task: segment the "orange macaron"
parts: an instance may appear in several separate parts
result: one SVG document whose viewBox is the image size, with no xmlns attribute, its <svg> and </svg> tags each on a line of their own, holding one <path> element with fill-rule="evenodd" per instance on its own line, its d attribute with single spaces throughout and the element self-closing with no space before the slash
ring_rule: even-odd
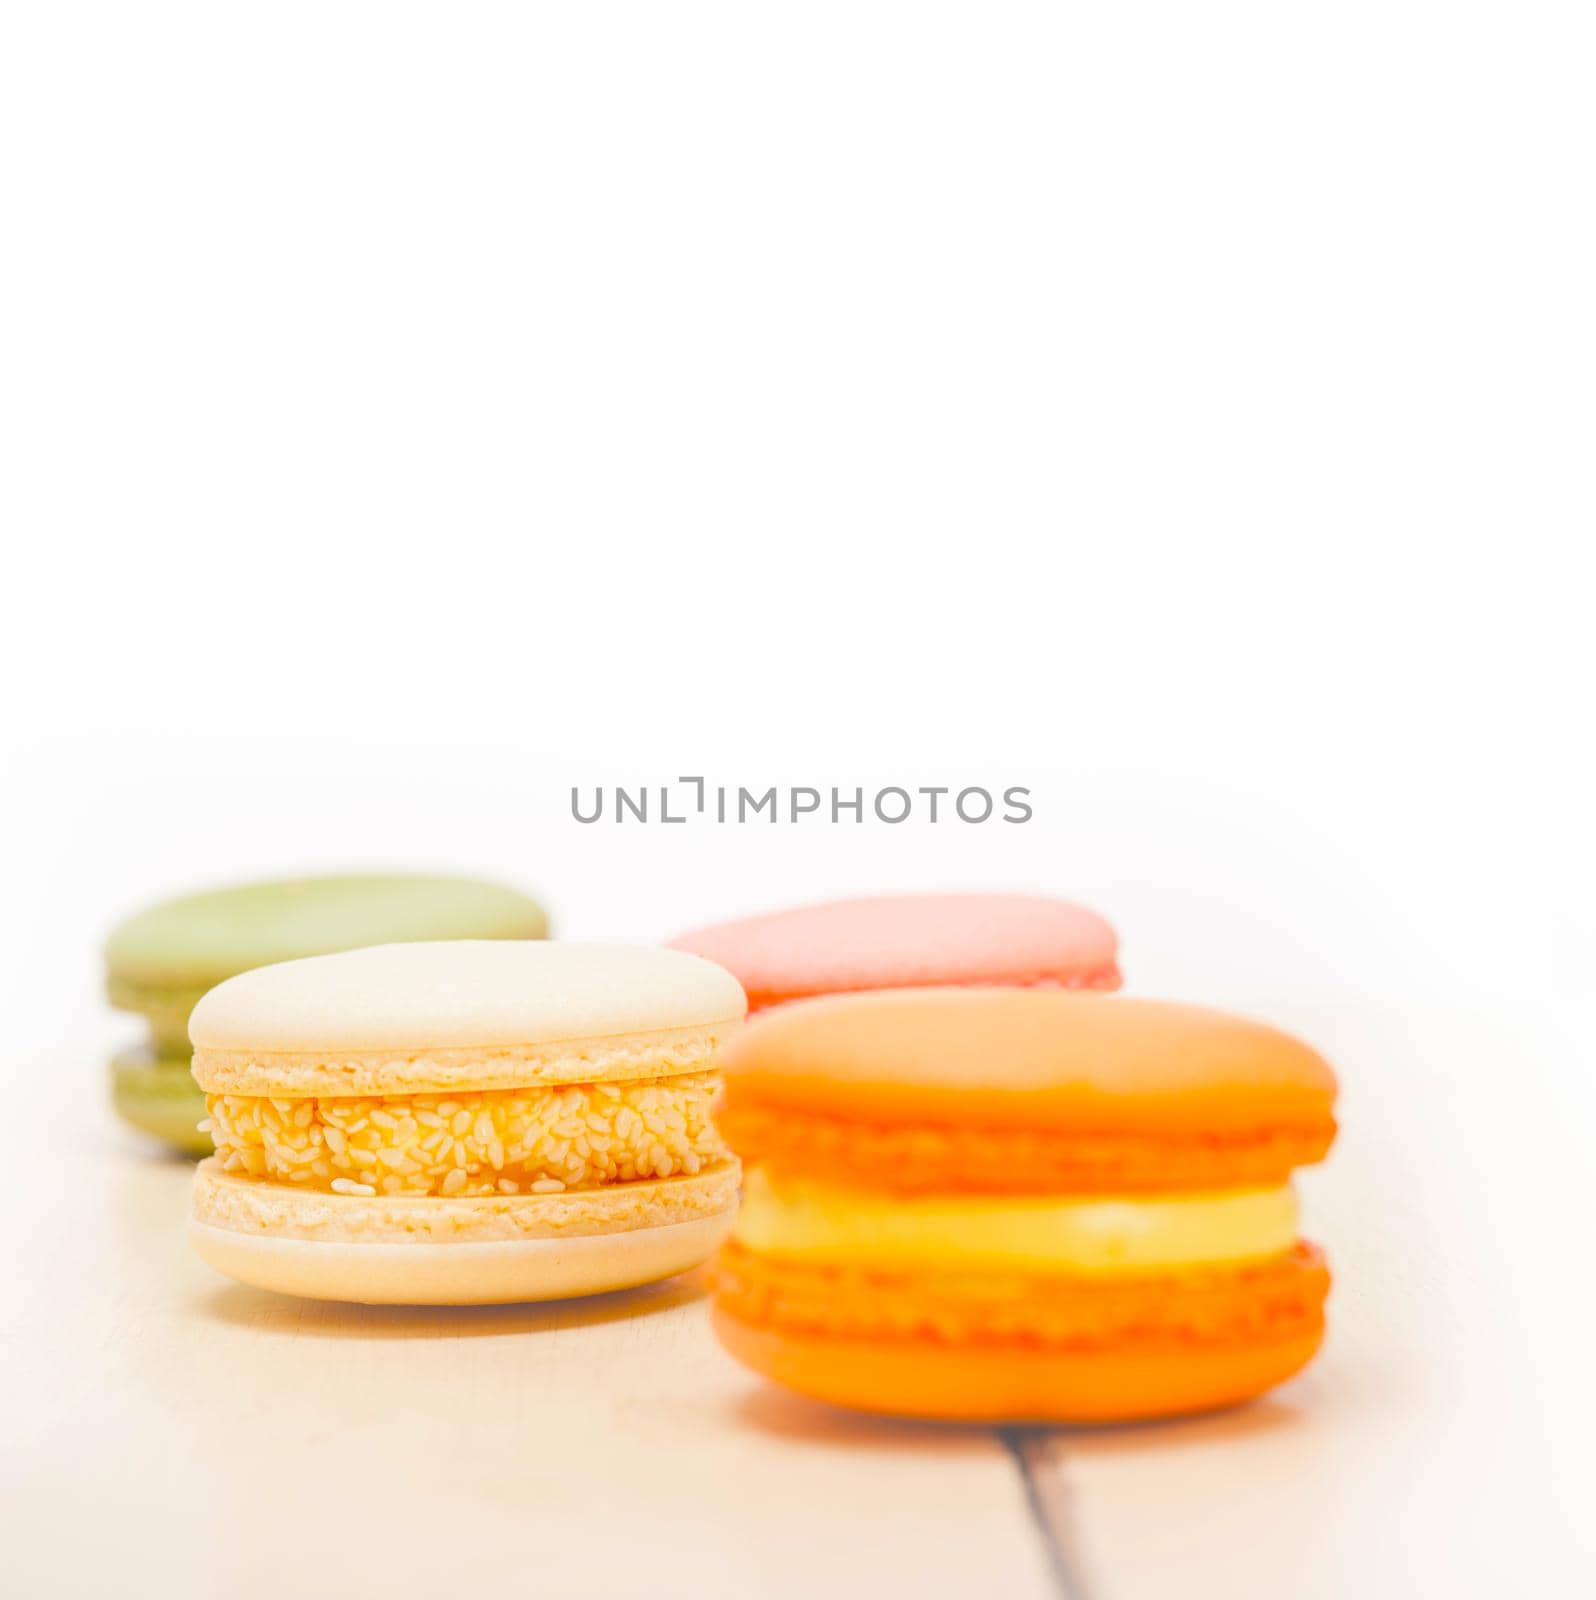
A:
<svg viewBox="0 0 1596 1600">
<path fill-rule="evenodd" d="M 1123 1420 L 1206 1410 L 1252 1397 L 1300 1371 L 1322 1343 L 1328 1276 L 1321 1251 L 1300 1239 L 1292 1171 L 1322 1158 L 1334 1137 L 1334 1074 L 1316 1051 L 1276 1029 L 1194 1006 L 1087 994 L 989 989 L 926 989 L 841 996 L 784 1005 L 752 1023 L 729 1047 L 719 1128 L 747 1167 L 742 1215 L 714 1267 L 716 1332 L 733 1355 L 778 1382 L 815 1398 L 886 1414 L 987 1421 Z"/>
</svg>

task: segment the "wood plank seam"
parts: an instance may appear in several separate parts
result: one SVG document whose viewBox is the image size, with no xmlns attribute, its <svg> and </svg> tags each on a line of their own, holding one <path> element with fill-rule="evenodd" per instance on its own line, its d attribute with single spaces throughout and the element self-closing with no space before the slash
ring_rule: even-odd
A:
<svg viewBox="0 0 1596 1600">
<path fill-rule="evenodd" d="M 1055 1434 L 1046 1429 L 1009 1427 L 996 1430 L 1019 1475 L 1028 1517 L 1043 1547 L 1058 1600 L 1091 1600 L 1077 1553 L 1070 1493 L 1064 1472 L 1063 1454 Z"/>
</svg>

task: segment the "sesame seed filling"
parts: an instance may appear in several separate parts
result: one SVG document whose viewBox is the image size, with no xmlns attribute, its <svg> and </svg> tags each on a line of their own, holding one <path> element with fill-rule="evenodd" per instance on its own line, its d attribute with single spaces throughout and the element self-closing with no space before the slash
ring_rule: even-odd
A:
<svg viewBox="0 0 1596 1600">
<path fill-rule="evenodd" d="M 222 1171 L 245 1177 L 350 1195 L 443 1196 L 556 1193 L 636 1180 L 696 1174 L 729 1156 L 708 1115 L 720 1075 L 701 1071 L 661 1080 L 566 1085 L 549 1088 L 409 1096 L 292 1099 L 209 1094 L 207 1123 Z"/>
</svg>

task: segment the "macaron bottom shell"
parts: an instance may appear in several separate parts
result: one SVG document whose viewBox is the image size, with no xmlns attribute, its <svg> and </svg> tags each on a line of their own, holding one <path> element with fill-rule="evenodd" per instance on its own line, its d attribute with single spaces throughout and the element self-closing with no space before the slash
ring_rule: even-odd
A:
<svg viewBox="0 0 1596 1600">
<path fill-rule="evenodd" d="M 305 1298 L 378 1305 L 483 1305 L 546 1301 L 632 1288 L 665 1279 L 703 1263 L 725 1237 L 733 1219 L 727 1214 L 617 1234 L 440 1244 L 384 1243 L 355 1244 L 248 1235 L 191 1220 L 188 1237 L 197 1253 L 214 1269 L 248 1286 Z"/>
<path fill-rule="evenodd" d="M 721 1250 L 713 1269 L 716 1331 L 729 1352 L 766 1376 L 812 1398 L 888 1414 L 1001 1423 L 1130 1420 L 1208 1410 L 1253 1397 L 1298 1372 L 1322 1343 L 1329 1274 L 1318 1247 L 1300 1242 L 1284 1254 L 1260 1260 L 1118 1277 L 836 1267 L 766 1256 L 734 1240 Z"/>
<path fill-rule="evenodd" d="M 728 1236 L 736 1214 L 739 1167 L 729 1161 L 702 1175 L 600 1186 L 557 1194 L 461 1198 L 339 1195 L 232 1176 L 213 1158 L 197 1168 L 189 1238 L 197 1253 L 216 1270 L 250 1286 L 303 1297 L 372 1304 L 459 1305 L 540 1301 L 633 1287 L 666 1278 L 703 1263 Z"/>
<path fill-rule="evenodd" d="M 191 1076 L 188 1055 L 157 1055 L 141 1048 L 119 1053 L 111 1062 L 112 1104 L 119 1117 L 135 1129 L 192 1156 L 207 1156 L 213 1148 L 209 1134 L 199 1131 L 198 1124 L 207 1116 L 205 1097 Z"/>
<path fill-rule="evenodd" d="M 1019 1346 L 947 1346 L 924 1341 L 867 1341 L 753 1326 L 717 1304 L 712 1314 L 715 1333 L 729 1353 L 758 1373 L 807 1398 L 865 1412 L 922 1419 L 994 1424 L 1123 1422 L 1194 1414 L 1226 1407 L 1254 1397 L 1292 1377 L 1311 1360 L 1323 1341 L 1323 1324 L 1284 1339 L 1195 1349 L 1057 1351 Z"/>
</svg>

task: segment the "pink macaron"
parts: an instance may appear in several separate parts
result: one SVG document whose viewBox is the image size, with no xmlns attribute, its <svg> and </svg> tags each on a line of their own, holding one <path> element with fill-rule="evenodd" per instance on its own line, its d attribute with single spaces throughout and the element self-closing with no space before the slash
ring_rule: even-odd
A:
<svg viewBox="0 0 1596 1600">
<path fill-rule="evenodd" d="M 799 998 L 850 991 L 954 985 L 1113 990 L 1120 986 L 1117 933 L 1098 914 L 1063 900 L 1032 895 L 961 893 L 904 895 L 827 902 L 698 928 L 671 941 L 673 947 L 708 958 L 733 973 L 745 987 L 751 1012 Z"/>
</svg>

